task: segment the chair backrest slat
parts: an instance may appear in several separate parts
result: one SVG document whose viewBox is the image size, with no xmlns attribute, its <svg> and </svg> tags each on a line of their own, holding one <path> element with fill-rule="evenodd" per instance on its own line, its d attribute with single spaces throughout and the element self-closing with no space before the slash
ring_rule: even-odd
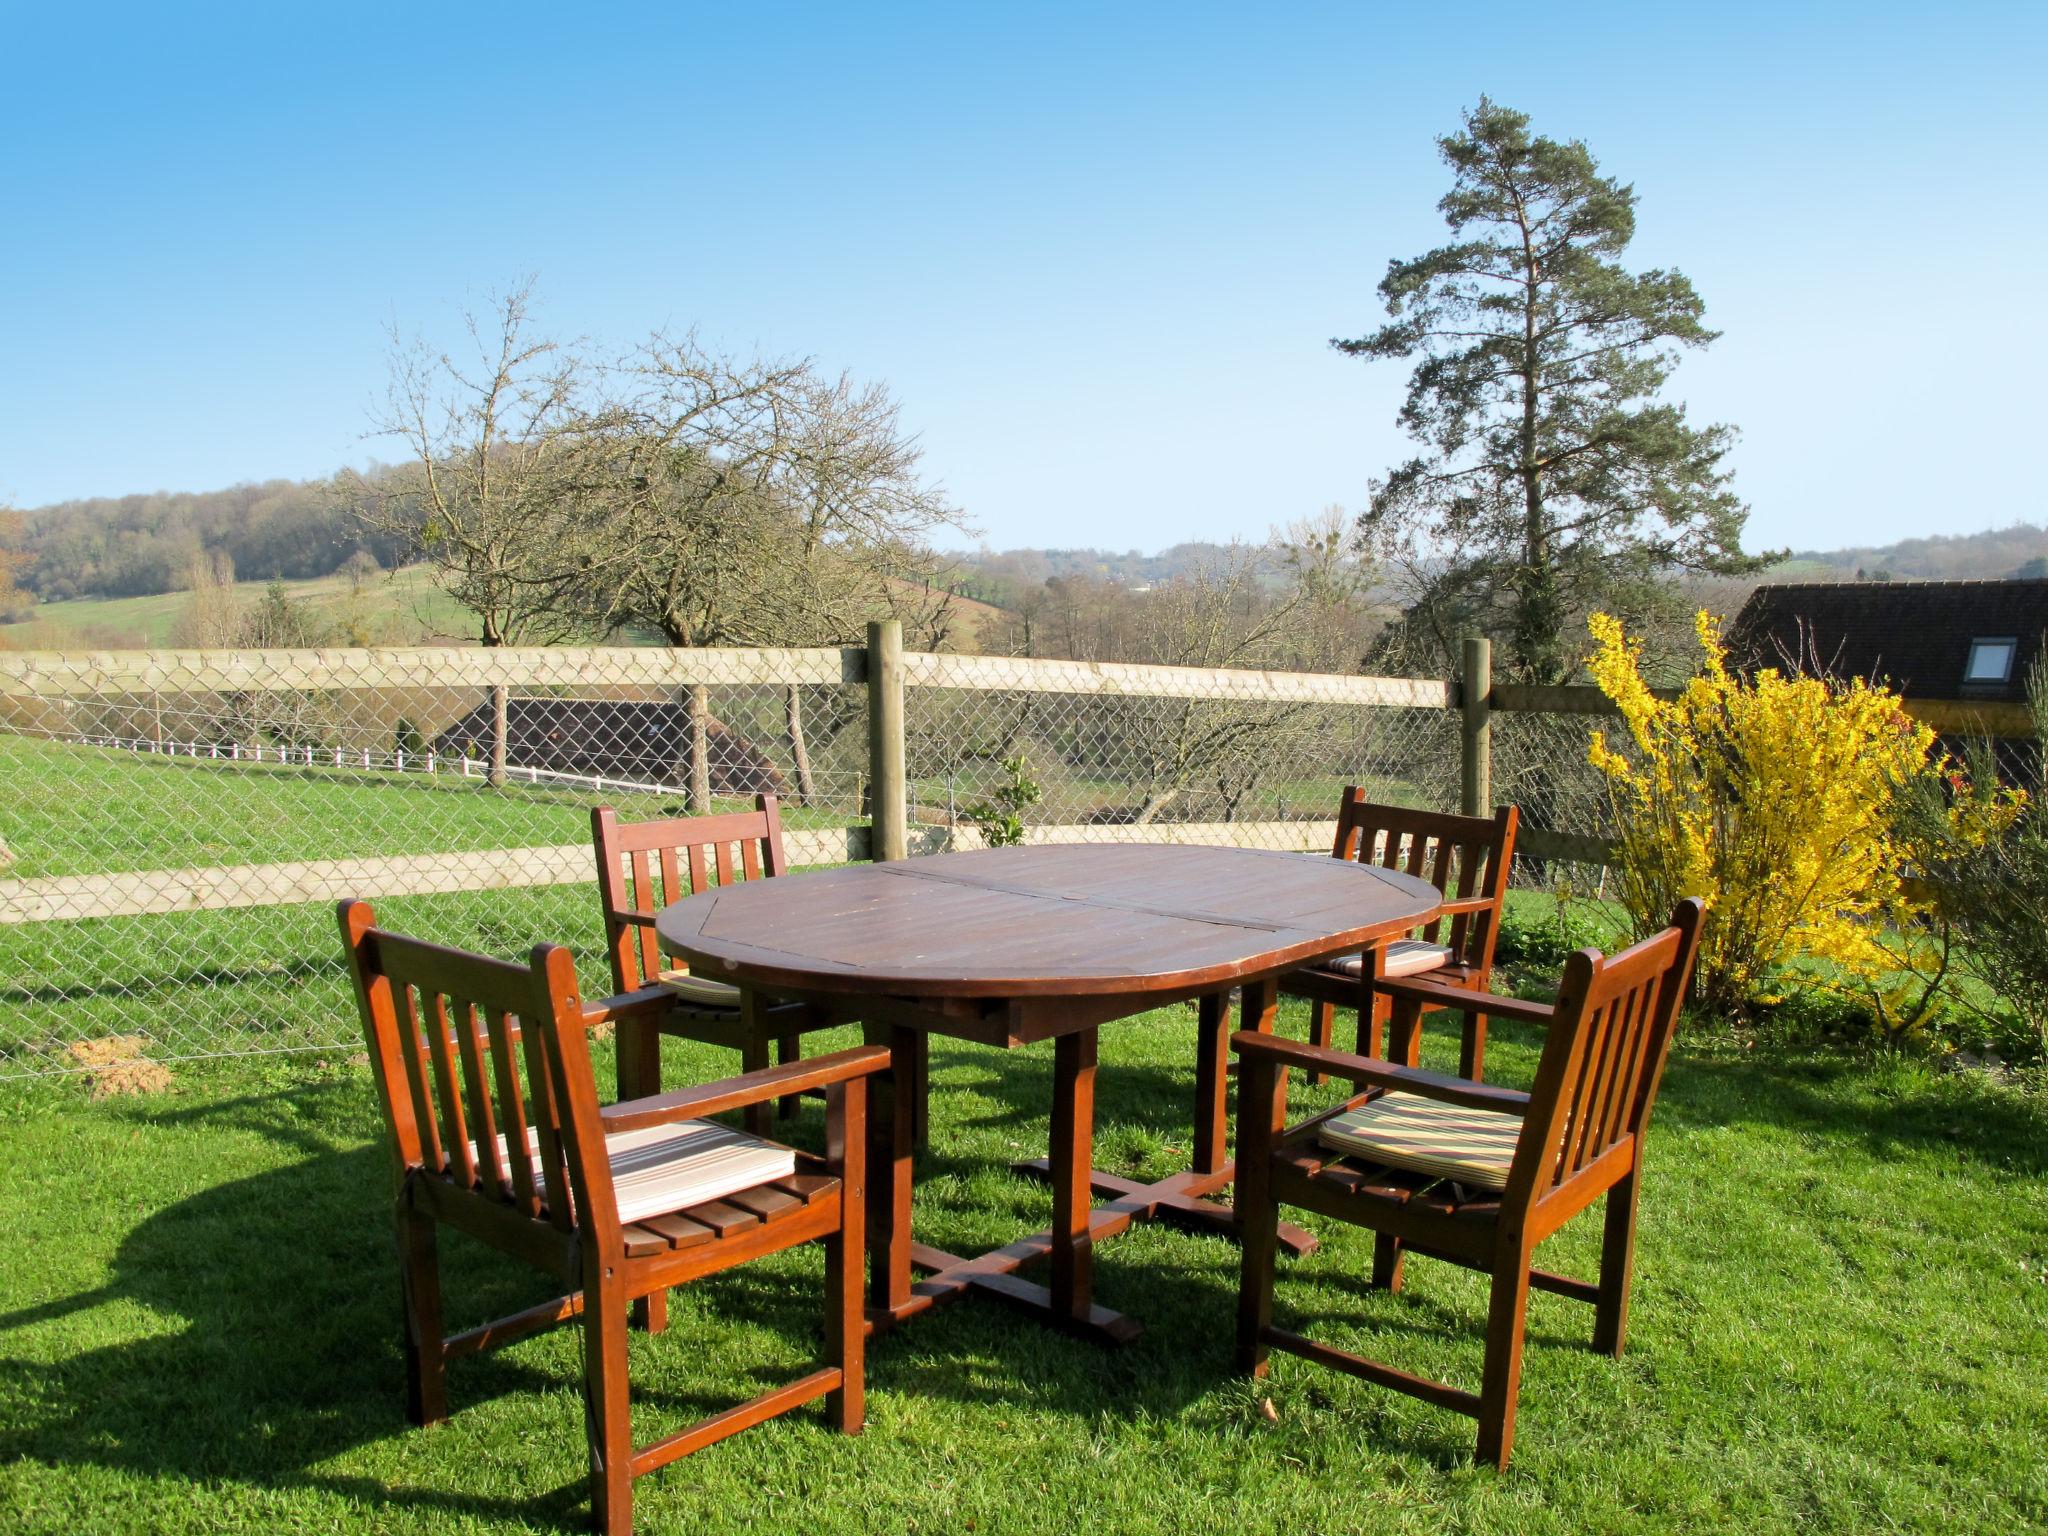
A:
<svg viewBox="0 0 2048 1536">
<path fill-rule="evenodd" d="M 546 1058 L 543 1031 L 526 1025 L 522 1030 L 541 1173 L 546 1192 L 545 1207 L 549 1223 L 562 1232 L 572 1231 L 576 1212 L 562 1144 L 558 1103 Z"/>
<path fill-rule="evenodd" d="M 642 911 L 656 911 L 663 905 L 662 888 L 654 883 L 647 850 L 637 849 L 628 855 L 630 871 L 629 885 L 634 909 Z M 643 975 L 652 977 L 660 968 L 657 934 L 643 926 L 637 929 L 640 967 Z"/>
<path fill-rule="evenodd" d="M 572 960 L 564 948 L 540 945 L 524 967 L 379 931 L 367 902 L 343 902 L 341 922 L 399 1178 L 442 1178 L 454 1189 L 570 1233 L 579 1220 L 616 1229 L 616 1204 Z"/>
<path fill-rule="evenodd" d="M 665 968 L 654 927 L 634 914 L 654 914 L 666 905 L 717 884 L 780 875 L 785 868 L 778 799 L 757 794 L 754 811 L 629 823 L 619 821 L 611 807 L 596 807 L 591 816 L 614 989 L 623 992 L 643 986 Z"/>
<path fill-rule="evenodd" d="M 498 1138 L 498 1116 L 495 1109 L 492 1076 L 486 1069 L 476 1004 L 465 999 L 455 999 L 450 1013 L 468 1095 L 468 1125 L 473 1144 L 479 1184 L 487 1191 L 497 1191 L 509 1196 L 511 1187 L 504 1149 Z"/>
<path fill-rule="evenodd" d="M 1680 903 L 1669 928 L 1611 957 L 1583 949 L 1569 958 L 1504 1195 L 1505 1202 L 1534 1204 L 1631 1137 L 1640 1136 L 1647 1122 L 1697 952 L 1703 905 L 1694 898 Z"/>
<path fill-rule="evenodd" d="M 1461 961 L 1483 972 L 1490 967 L 1498 934 L 1497 914 L 1506 889 L 1518 819 L 1514 807 L 1503 807 L 1491 817 L 1473 817 L 1424 811 L 1370 801 L 1362 788 L 1352 786 L 1343 791 L 1333 855 L 1425 879 L 1447 897 L 1491 899 L 1494 913 L 1462 913 L 1434 920 L 1418 932 L 1427 942 L 1446 944 Z"/>
<path fill-rule="evenodd" d="M 425 1008 L 412 1010 L 415 1026 L 424 1029 L 435 1068 L 440 1121 L 444 1134 L 443 1172 L 451 1168 L 465 1187 L 476 1183 L 474 1149 L 458 1073 L 452 1057 L 453 1045 L 444 1000 L 439 993 L 421 989 Z M 414 989 L 406 985 L 408 995 Z"/>
<path fill-rule="evenodd" d="M 508 1155 L 512 1197 L 517 1207 L 530 1217 L 539 1217 L 542 1201 L 535 1181 L 533 1157 L 527 1151 L 530 1144 L 529 1119 L 516 1068 L 521 1057 L 515 1042 L 515 1029 L 510 1015 L 501 1010 L 492 1010 L 487 1019 L 492 1062 L 497 1077 L 497 1101 L 503 1111 L 502 1130 Z"/>
<path fill-rule="evenodd" d="M 419 1024 L 415 1000 L 410 987 L 400 986 L 394 1001 L 388 980 L 379 977 L 384 1003 L 392 1009 L 398 1026 L 392 1033 L 397 1037 L 395 1050 L 402 1058 L 411 1109 L 419 1143 L 416 1154 L 424 1166 L 439 1172 L 447 1168 L 446 1144 L 440 1128 L 433 1078 L 436 1068 L 429 1063 L 427 1042 Z"/>
</svg>

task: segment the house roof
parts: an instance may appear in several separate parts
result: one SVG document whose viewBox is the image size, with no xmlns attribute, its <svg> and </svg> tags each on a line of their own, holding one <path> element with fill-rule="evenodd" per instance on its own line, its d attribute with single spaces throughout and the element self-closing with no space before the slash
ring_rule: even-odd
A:
<svg viewBox="0 0 2048 1536">
<path fill-rule="evenodd" d="M 2028 670 L 2048 637 L 2048 579 L 2018 580 L 1770 584 L 1755 589 L 1727 633 L 1731 658 L 1745 668 L 1788 665 L 1788 656 L 1836 674 L 1886 682 L 1907 697 L 1934 699 L 2024 700 Z M 2001 679 L 1969 681 L 1972 647 L 1978 642 L 2012 641 L 2010 663 Z"/>
</svg>

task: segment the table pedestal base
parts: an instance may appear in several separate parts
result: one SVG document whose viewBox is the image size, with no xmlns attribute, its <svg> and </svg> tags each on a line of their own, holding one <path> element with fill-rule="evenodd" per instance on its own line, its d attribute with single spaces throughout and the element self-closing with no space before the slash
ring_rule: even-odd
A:
<svg viewBox="0 0 2048 1536">
<path fill-rule="evenodd" d="M 885 1330 L 974 1288 L 1065 1332 L 1107 1343 L 1122 1344 L 1142 1335 L 1141 1322 L 1093 1302 L 1094 1243 L 1123 1232 L 1136 1220 L 1162 1219 L 1200 1231 L 1237 1235 L 1240 1226 L 1233 1207 L 1207 1198 L 1233 1182 L 1235 1169 L 1224 1155 L 1228 1007 L 1221 995 L 1201 999 L 1194 1169 L 1148 1185 L 1093 1169 L 1094 1092 L 1097 1061 L 1097 1026 L 1092 1021 L 1055 1036 L 1049 1157 L 1020 1167 L 1052 1185 L 1053 1211 L 1050 1227 L 976 1257 L 964 1258 L 916 1242 L 911 1233 L 913 1140 L 908 1088 L 915 1080 L 917 1033 L 900 1022 L 867 1024 L 869 1042 L 889 1044 L 893 1060 L 889 1077 L 878 1081 L 870 1113 L 869 1332 Z M 1244 985 L 1244 1017 L 1254 1030 L 1270 1033 L 1277 1006 L 1277 986 L 1270 978 Z M 1298 1228 L 1282 1225 L 1280 1239 L 1296 1254 L 1313 1250 L 1316 1240 Z M 1017 1270 L 1042 1259 L 1049 1269 L 1044 1286 L 1018 1277 Z"/>
<path fill-rule="evenodd" d="M 1222 1235 L 1235 1240 L 1241 1232 L 1235 1206 L 1205 1197 L 1235 1182 L 1234 1162 L 1212 1173 L 1182 1172 L 1148 1185 L 1097 1169 L 1089 1171 L 1092 1191 L 1114 1202 L 1115 1208 L 1133 1208 L 1137 1220 L 1157 1220 L 1193 1233 Z M 1278 1225 L 1278 1243 L 1297 1257 L 1311 1253 L 1319 1246 L 1316 1238 L 1304 1229 L 1283 1221 Z M 1011 1170 L 1025 1176 L 1049 1180 L 1052 1175 L 1049 1160 L 1041 1158 L 1014 1162 Z"/>
</svg>

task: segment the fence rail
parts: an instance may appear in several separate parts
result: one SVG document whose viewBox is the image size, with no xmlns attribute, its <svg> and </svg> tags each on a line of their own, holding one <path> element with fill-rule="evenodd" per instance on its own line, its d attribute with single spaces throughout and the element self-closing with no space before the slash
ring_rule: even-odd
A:
<svg viewBox="0 0 2048 1536">
<path fill-rule="evenodd" d="M 558 938 L 601 966 L 586 812 L 608 802 L 630 819 L 742 805 L 763 790 L 782 796 L 791 860 L 819 864 L 977 847 L 1014 811 L 1029 842 L 1223 843 L 1309 852 L 1330 846 L 1330 809 L 1344 784 L 1417 807 L 1482 809 L 1497 799 L 1524 807 L 1525 878 L 1549 878 L 1605 859 L 1605 798 L 1584 752 L 1591 718 L 1612 710 L 1596 689 L 1490 685 L 1484 644 L 1467 652 L 1464 680 L 1383 678 L 912 653 L 879 627 L 867 647 L 741 650 L 552 648 L 0 653 L 0 1077 L 70 1069 L 72 1045 L 104 1034 L 139 1034 L 156 1058 L 353 1047 L 354 1027 L 331 928 L 334 899 L 367 895 L 393 923 L 432 938 L 507 955 Z M 2023 734 L 2024 710 L 1972 701 L 1911 701 L 1911 710 L 1943 729 Z"/>
</svg>

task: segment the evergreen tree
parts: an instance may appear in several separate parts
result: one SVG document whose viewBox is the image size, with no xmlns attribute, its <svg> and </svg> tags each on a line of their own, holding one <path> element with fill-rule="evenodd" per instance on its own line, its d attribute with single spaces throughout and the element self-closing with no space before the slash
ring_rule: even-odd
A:
<svg viewBox="0 0 2048 1536">
<path fill-rule="evenodd" d="M 1561 682 L 1571 671 L 1575 619 L 1612 596 L 1639 597 L 1657 577 L 1677 570 L 1735 574 L 1764 564 L 1739 548 L 1747 507 L 1730 491 L 1723 461 L 1736 435 L 1730 426 L 1691 427 L 1682 406 L 1658 398 L 1681 348 L 1713 341 L 1691 281 L 1675 271 L 1628 272 L 1619 260 L 1635 233 L 1635 190 L 1601 174 L 1587 146 L 1531 135 L 1527 116 L 1482 99 L 1457 133 L 1438 141 L 1455 182 L 1439 205 L 1454 241 L 1413 259 L 1393 261 L 1378 289 L 1391 319 L 1373 335 L 1332 345 L 1359 358 L 1418 358 L 1399 420 L 1425 450 L 1376 483 L 1360 531 L 1379 550 L 1411 549 L 1424 556 L 1422 604 L 1479 626 L 1505 641 L 1504 672 L 1522 681 Z"/>
</svg>

